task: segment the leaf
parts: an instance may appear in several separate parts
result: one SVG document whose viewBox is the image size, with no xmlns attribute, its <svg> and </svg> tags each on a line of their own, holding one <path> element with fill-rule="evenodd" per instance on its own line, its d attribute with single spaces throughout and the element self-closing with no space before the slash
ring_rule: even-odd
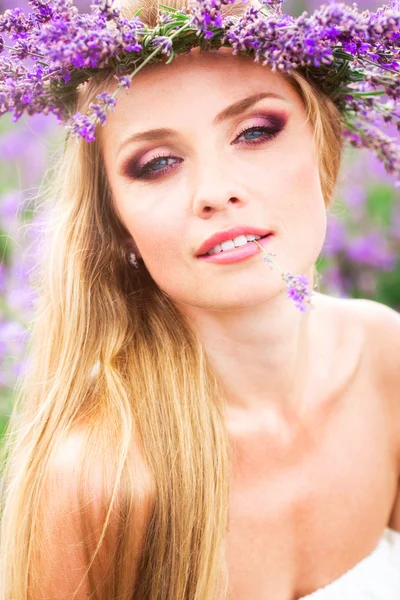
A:
<svg viewBox="0 0 400 600">
<path fill-rule="evenodd" d="M 171 63 L 175 55 L 174 51 L 175 50 L 171 49 L 171 53 L 169 58 L 168 59 L 165 64 L 167 64 Z"/>
</svg>

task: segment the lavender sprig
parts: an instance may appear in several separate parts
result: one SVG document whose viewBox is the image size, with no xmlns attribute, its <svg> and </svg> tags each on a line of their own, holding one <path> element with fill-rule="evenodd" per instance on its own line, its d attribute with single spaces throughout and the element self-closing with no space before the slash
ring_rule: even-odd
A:
<svg viewBox="0 0 400 600">
<path fill-rule="evenodd" d="M 255 240 L 252 241 L 261 249 L 264 254 L 263 261 L 269 263 L 271 270 L 273 265 L 280 271 L 282 279 L 284 280 L 287 286 L 287 291 L 288 297 L 294 301 L 297 308 L 302 312 L 306 312 L 307 308 L 307 303 L 311 308 L 315 308 L 312 304 L 312 296 L 314 292 L 308 288 L 310 283 L 306 275 L 294 275 L 283 271 L 282 269 L 273 258 L 276 254 L 266 250 Z"/>
</svg>

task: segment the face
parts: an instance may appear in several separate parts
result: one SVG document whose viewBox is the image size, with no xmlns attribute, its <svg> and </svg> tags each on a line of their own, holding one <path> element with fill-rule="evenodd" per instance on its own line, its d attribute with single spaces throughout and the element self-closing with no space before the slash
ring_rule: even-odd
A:
<svg viewBox="0 0 400 600">
<path fill-rule="evenodd" d="M 287 289 L 277 269 L 270 269 L 260 250 L 250 257 L 228 264 L 219 264 L 199 259 L 197 252 L 202 243 L 213 234 L 243 225 L 257 227 L 274 232 L 267 249 L 276 254 L 275 260 L 285 272 L 310 275 L 322 247 L 326 232 L 326 214 L 318 170 L 318 159 L 311 125 L 306 123 L 306 114 L 300 96 L 282 76 L 246 57 L 233 56 L 230 48 L 222 48 L 215 54 L 194 48 L 189 55 L 178 55 L 169 65 L 155 64 L 147 66 L 134 77 L 129 91 L 119 91 L 116 107 L 101 132 L 101 142 L 105 165 L 117 213 L 131 236 L 129 241 L 157 284 L 177 303 L 205 309 L 220 310 L 249 307 L 266 301 Z M 223 118 L 215 118 L 231 105 L 252 95 L 273 93 L 281 97 L 265 97 L 238 114 L 228 114 Z M 173 130 L 158 137 L 127 141 L 136 134 L 160 128 Z"/>
</svg>

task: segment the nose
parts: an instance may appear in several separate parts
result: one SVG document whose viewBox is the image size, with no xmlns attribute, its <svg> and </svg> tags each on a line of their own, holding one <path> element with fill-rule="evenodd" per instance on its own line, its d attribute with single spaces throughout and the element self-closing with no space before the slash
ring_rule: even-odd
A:
<svg viewBox="0 0 400 600">
<path fill-rule="evenodd" d="M 245 191 L 238 180 L 239 176 L 233 172 L 233 168 L 227 164 L 228 157 L 224 158 L 217 158 L 214 154 L 202 160 L 198 167 L 194 178 L 195 180 L 192 195 L 192 206 L 193 214 L 201 218 L 209 218 L 216 212 L 227 210 L 233 205 L 238 208 L 246 204 L 245 197 Z"/>
</svg>

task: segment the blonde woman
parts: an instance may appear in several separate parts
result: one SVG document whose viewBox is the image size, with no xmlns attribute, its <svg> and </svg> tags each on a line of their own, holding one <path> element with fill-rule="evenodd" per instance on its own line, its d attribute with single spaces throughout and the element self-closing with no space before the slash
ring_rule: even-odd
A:
<svg viewBox="0 0 400 600">
<path fill-rule="evenodd" d="M 316 288 L 315 264 L 323 246 L 341 160 L 340 118 L 334 104 L 299 74 L 283 75 L 224 48 L 215 54 L 194 49 L 168 64 L 147 65 L 136 77 L 91 145 L 69 137 L 44 204 L 49 218 L 37 284 L 39 297 L 30 344 L 30 366 L 12 422 L 2 525 L 2 600 L 129 600 L 343 600 L 392 599 L 400 597 L 400 409 L 399 392 L 400 319 L 395 311 L 372 301 L 338 299 L 314 292 L 312 309 L 302 313 L 289 301 L 280 273 L 263 263 L 261 247 L 274 253 L 285 270 L 305 274 Z M 74 109 L 84 112 L 97 93 L 116 89 L 112 74 L 84 85 L 74 99 Z M 141 19 L 154 27 L 158 4 L 125 3 L 122 10 L 129 18 L 142 5 Z M 239 3 L 230 7 L 232 15 L 244 10 Z"/>
</svg>

